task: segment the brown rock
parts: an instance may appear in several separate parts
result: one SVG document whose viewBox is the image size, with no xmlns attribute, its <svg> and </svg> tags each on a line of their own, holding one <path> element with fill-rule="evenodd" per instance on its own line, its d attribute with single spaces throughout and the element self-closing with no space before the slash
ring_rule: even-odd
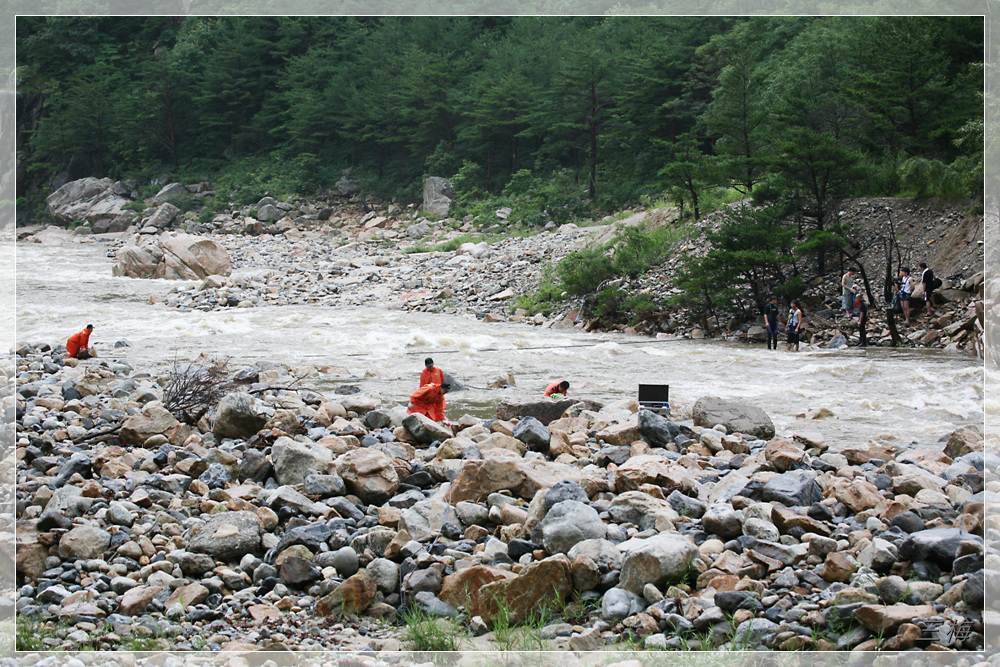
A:
<svg viewBox="0 0 1000 667">
<path fill-rule="evenodd" d="M 619 467 L 616 473 L 616 486 L 619 493 L 637 490 L 644 484 L 652 484 L 663 488 L 667 495 L 674 490 L 685 492 L 692 490 L 695 484 L 689 471 L 676 463 L 660 456 L 654 455 L 632 457 Z"/>
<path fill-rule="evenodd" d="M 914 647 L 916 643 L 922 636 L 922 631 L 920 627 L 911 623 L 905 623 L 900 625 L 896 635 L 885 641 L 881 648 L 882 651 L 904 651 Z"/>
<path fill-rule="evenodd" d="M 897 627 L 911 623 L 918 619 L 927 618 L 936 614 L 932 605 L 920 605 L 914 606 L 902 604 L 894 605 L 865 605 L 854 612 L 855 617 L 866 627 L 876 634 L 894 631 Z"/>
<path fill-rule="evenodd" d="M 824 565 L 823 578 L 829 582 L 847 582 L 858 568 L 858 564 L 847 556 L 838 552 L 828 554 Z"/>
<path fill-rule="evenodd" d="M 510 611 L 509 624 L 516 625 L 523 623 L 530 614 L 539 612 L 547 605 L 557 606 L 559 602 L 568 600 L 573 589 L 570 561 L 565 555 L 557 555 L 527 566 L 517 578 L 491 583 L 480 588 L 472 603 L 472 615 L 481 616 L 487 624 L 492 625 L 497 616 L 501 604 Z"/>
<path fill-rule="evenodd" d="M 349 490 L 368 504 L 382 505 L 394 494 L 399 486 L 399 477 L 390 459 L 382 452 L 374 448 L 366 448 L 352 450 L 338 457 L 334 462 L 337 473 L 343 478 Z"/>
<path fill-rule="evenodd" d="M 140 414 L 130 416 L 125 420 L 119 433 L 119 437 L 123 443 L 130 445 L 142 445 L 149 437 L 159 434 L 167 435 L 180 423 L 171 413 L 161 406 L 153 405 L 147 405 Z"/>
<path fill-rule="evenodd" d="M 596 563 L 589 557 L 581 554 L 574 558 L 571 566 L 572 570 L 572 579 L 574 587 L 580 591 L 587 591 L 596 588 L 600 579 L 600 572 Z"/>
<path fill-rule="evenodd" d="M 888 461 L 894 460 L 896 454 L 900 449 L 895 445 L 875 440 L 867 443 L 858 448 L 848 448 L 841 451 L 851 465 L 861 465 L 873 458 Z"/>
<path fill-rule="evenodd" d="M 359 572 L 346 580 L 331 592 L 317 602 L 316 611 L 320 616 L 339 615 L 357 615 L 364 611 L 373 601 L 377 592 L 377 586 L 374 580 L 364 572 Z"/>
<path fill-rule="evenodd" d="M 791 441 L 781 438 L 775 438 L 769 442 L 765 447 L 764 452 L 765 459 L 769 462 L 774 469 L 780 472 L 785 472 L 791 469 L 803 460 L 805 453 L 803 449 L 797 446 Z"/>
<path fill-rule="evenodd" d="M 272 619 L 277 619 L 281 618 L 281 613 L 275 606 L 268 604 L 260 604 L 256 605 L 252 605 L 248 610 L 253 620 L 257 622 L 260 622 Z"/>
<path fill-rule="evenodd" d="M 841 502 L 855 513 L 876 508 L 880 512 L 885 510 L 888 504 L 875 486 L 865 480 L 853 480 L 839 483 L 835 488 L 834 494 L 837 500 Z"/>
<path fill-rule="evenodd" d="M 142 586 L 129 589 L 122 595 L 119 605 L 118 613 L 127 616 L 135 616 L 144 614 L 147 606 L 164 588 L 160 586 Z"/>
<path fill-rule="evenodd" d="M 983 451 L 984 443 L 984 438 L 983 433 L 978 425 L 968 425 L 960 428 L 953 432 L 949 438 L 944 450 L 945 454 L 954 459 L 969 453 Z"/>
<path fill-rule="evenodd" d="M 514 495 L 530 501 L 537 491 L 544 488 L 550 488 L 560 481 L 567 479 L 578 483 L 581 478 L 580 469 L 566 465 L 544 461 L 523 459 L 511 452 L 501 449 L 494 449 L 484 452 L 484 459 L 465 461 L 462 470 L 452 485 L 452 505 L 462 501 L 483 502 L 490 493 L 502 490 L 510 490 Z"/>
<path fill-rule="evenodd" d="M 206 587 L 199 583 L 191 583 L 176 589 L 164 605 L 168 613 L 172 611 L 185 611 L 187 607 L 193 606 L 201 603 L 208 597 L 209 591 Z"/>
<path fill-rule="evenodd" d="M 499 581 L 516 578 L 516 575 L 509 571 L 483 565 L 474 565 L 444 577 L 439 599 L 457 608 L 468 608 L 475 597 L 483 586 Z"/>
<path fill-rule="evenodd" d="M 773 503 L 772 508 L 771 519 L 780 532 L 785 533 L 794 528 L 799 528 L 805 531 L 817 534 L 828 538 L 832 531 L 823 523 L 810 517 L 799 514 L 777 503 Z"/>
<path fill-rule="evenodd" d="M 45 570 L 45 560 L 48 555 L 48 548 L 34 540 L 35 541 L 22 541 L 18 539 L 15 550 L 16 580 L 18 585 L 35 581 Z"/>
</svg>

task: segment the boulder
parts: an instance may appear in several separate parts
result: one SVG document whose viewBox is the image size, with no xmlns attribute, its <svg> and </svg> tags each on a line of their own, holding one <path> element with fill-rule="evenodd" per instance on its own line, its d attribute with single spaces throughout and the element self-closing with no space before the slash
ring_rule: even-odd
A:
<svg viewBox="0 0 1000 667">
<path fill-rule="evenodd" d="M 513 579 L 506 579 L 482 586 L 474 599 L 470 615 L 482 617 L 487 624 L 493 625 L 500 611 L 501 606 L 510 613 L 506 620 L 511 626 L 523 624 L 531 614 L 540 613 L 544 607 L 558 604 L 558 601 L 566 601 L 572 596 L 573 588 L 570 560 L 564 555 L 560 554 L 526 566 L 520 575 Z"/>
<path fill-rule="evenodd" d="M 640 410 L 638 417 L 638 421 L 639 433 L 648 440 L 653 446 L 661 447 L 674 442 L 674 438 L 679 434 L 679 428 L 677 424 L 664 417 L 649 410 Z"/>
<path fill-rule="evenodd" d="M 151 201 L 156 204 L 168 201 L 167 200 L 181 196 L 185 196 L 187 192 L 186 188 L 181 183 L 171 183 L 166 185 L 153 197 Z"/>
<path fill-rule="evenodd" d="M 435 441 L 445 441 L 453 436 L 452 432 L 447 428 L 424 415 L 419 413 L 408 414 L 403 420 L 402 426 L 419 444 L 429 444 Z"/>
<path fill-rule="evenodd" d="M 439 533 L 448 515 L 450 508 L 446 501 L 450 484 L 444 484 L 433 497 L 418 501 L 408 508 L 404 510 L 399 520 L 399 529 L 407 531 L 413 540 L 420 542 L 428 541 Z"/>
<path fill-rule="evenodd" d="M 345 169 L 341 177 L 335 184 L 335 186 L 340 195 L 348 197 L 357 194 L 361 192 L 361 184 L 353 177 L 351 169 Z"/>
<path fill-rule="evenodd" d="M 807 506 L 822 500 L 822 493 L 814 478 L 814 474 L 809 471 L 794 471 L 778 475 L 770 479 L 763 487 L 763 498 L 765 502 L 778 502 L 788 507 Z"/>
<path fill-rule="evenodd" d="M 695 481 L 691 476 L 687 469 L 664 457 L 654 454 L 633 456 L 618 468 L 616 475 L 616 485 L 619 492 L 637 490 L 644 484 L 651 484 L 663 488 L 666 495 L 675 490 L 687 492 L 695 488 Z"/>
<path fill-rule="evenodd" d="M 653 496 L 643 491 L 629 491 L 620 494 L 613 500 L 608 510 L 612 519 L 619 523 L 631 523 L 637 526 L 642 530 L 654 529 L 659 531 L 666 530 L 672 530 L 679 516 L 668 501 Z"/>
<path fill-rule="evenodd" d="M 249 394 L 242 392 L 234 392 L 225 396 L 218 404 L 213 425 L 213 432 L 217 437 L 224 438 L 245 439 L 251 437 L 264 427 L 267 421 L 267 417 L 262 411 L 262 404 Z"/>
<path fill-rule="evenodd" d="M 769 439 L 774 437 L 775 431 L 773 424 L 767 414 L 760 408 L 732 401 L 728 401 L 715 397 L 701 397 L 692 408 L 692 417 L 695 425 L 711 428 L 718 424 L 724 425 L 730 433 L 738 432 L 754 436 L 761 439 Z"/>
<path fill-rule="evenodd" d="M 949 572 L 953 565 L 959 546 L 963 542 L 974 542 L 982 546 L 982 538 L 976 535 L 962 531 L 957 528 L 937 528 L 923 530 L 910 534 L 902 543 L 899 548 L 899 558 L 906 560 L 928 560 L 936 563 Z"/>
<path fill-rule="evenodd" d="M 597 511 L 588 505 L 576 500 L 565 500 L 554 505 L 536 529 L 541 533 L 541 542 L 545 550 L 550 554 L 566 553 L 579 542 L 590 539 L 603 539 L 606 535 L 606 526 L 599 516 Z"/>
<path fill-rule="evenodd" d="M 662 533 L 646 539 L 631 539 L 618 546 L 624 553 L 619 585 L 624 589 L 640 596 L 645 586 L 650 583 L 662 590 L 669 585 L 682 582 L 691 572 L 695 561 L 700 555 L 697 545 L 688 537 L 675 533 Z"/>
<path fill-rule="evenodd" d="M 547 452 L 551 436 L 549 431 L 537 418 L 528 416 L 521 419 L 514 428 L 512 433 L 513 437 L 521 441 L 532 451 L 543 452 Z"/>
<path fill-rule="evenodd" d="M 272 444 L 271 458 L 278 483 L 284 485 L 295 485 L 304 483 L 307 473 L 312 470 L 321 473 L 326 472 L 333 460 L 331 451 L 327 448 L 315 443 L 306 443 L 295 440 L 286 436 L 281 436 Z"/>
<path fill-rule="evenodd" d="M 432 176 L 427 178 L 424 185 L 423 196 L 422 210 L 429 214 L 442 217 L 447 216 L 450 208 L 450 203 L 455 197 L 455 192 L 452 184 L 447 178 L 436 177 Z"/>
<path fill-rule="evenodd" d="M 579 401 L 571 399 L 563 399 L 555 401 L 547 398 L 533 399 L 523 399 L 506 397 L 500 401 L 497 407 L 497 418 L 506 421 L 527 417 L 533 417 L 546 426 L 553 421 L 562 417 L 563 413 Z"/>
<path fill-rule="evenodd" d="M 349 451 L 336 459 L 334 463 L 337 473 L 344 481 L 350 491 L 368 504 L 381 505 L 394 495 L 399 486 L 400 480 L 391 460 L 382 452 L 372 448 Z"/>
<path fill-rule="evenodd" d="M 199 553 L 205 553 L 227 562 L 237 561 L 247 554 L 256 554 L 261 548 L 261 523 L 256 513 L 248 511 L 230 511 L 211 516 L 204 524 L 191 528 L 186 539 L 188 551 Z"/>
<path fill-rule="evenodd" d="M 181 423 L 165 408 L 155 405 L 144 407 L 141 414 L 133 415 L 126 418 L 119 433 L 119 437 L 124 444 L 135 445 L 142 445 L 151 436 L 160 434 L 167 435 Z"/>
<path fill-rule="evenodd" d="M 795 467 L 803 461 L 805 456 L 805 452 L 803 448 L 794 442 L 783 438 L 776 438 L 767 443 L 764 450 L 765 459 L 770 463 L 773 468 L 779 472 L 786 472 Z"/>
<path fill-rule="evenodd" d="M 622 554 L 618 546 L 606 539 L 592 539 L 579 542 L 572 547 L 567 554 L 571 561 L 584 557 L 592 561 L 600 567 L 609 570 L 617 570 L 621 568 Z"/>
<path fill-rule="evenodd" d="M 454 607 L 469 607 L 477 596 L 480 589 L 484 586 L 499 581 L 514 579 L 518 576 L 509 571 L 483 565 L 474 565 L 455 572 L 444 577 L 438 598 Z"/>
<path fill-rule="evenodd" d="M 179 208 L 169 203 L 164 203 L 158 207 L 146 222 L 145 224 L 150 225 L 159 229 L 165 229 L 174 221 L 181 212 Z"/>
<path fill-rule="evenodd" d="M 135 212 L 123 209 L 124 205 L 132 203 L 118 194 L 112 180 L 89 177 L 66 183 L 46 198 L 46 208 L 58 224 L 66 226 L 76 221 L 85 221 L 90 223 L 94 233 L 120 232 L 126 230 L 132 223 L 136 216 Z"/>
<path fill-rule="evenodd" d="M 73 558 L 80 559 L 93 559 L 100 558 L 109 547 L 112 537 L 105 531 L 96 526 L 85 525 L 73 528 L 64 534 L 59 542 L 59 555 L 65 559 Z"/>
<path fill-rule="evenodd" d="M 490 493 L 507 489 L 516 496 L 529 500 L 533 499 L 538 490 L 550 488 L 560 481 L 569 480 L 579 484 L 582 477 L 579 468 L 563 464 L 533 459 L 524 459 L 506 449 L 495 448 L 485 451 L 482 460 L 465 460 L 462 469 L 452 486 L 452 505 L 464 501 L 483 502 Z"/>
<path fill-rule="evenodd" d="M 282 211 L 272 204 L 265 204 L 258 209 L 256 216 L 257 220 L 263 222 L 269 222 L 278 220 L 283 216 Z"/>
<path fill-rule="evenodd" d="M 981 428 L 975 424 L 957 428 L 950 436 L 945 447 L 944 453 L 949 457 L 953 459 L 975 452 L 982 452 L 984 445 L 984 437 Z"/>
<path fill-rule="evenodd" d="M 140 278 L 151 278 L 189 280 L 203 279 L 210 275 L 228 276 L 231 272 L 231 263 L 225 248 L 213 239 L 177 232 L 166 232 L 159 236 L 135 236 L 118 252 L 117 262 L 113 268 L 113 275 Z"/>
<path fill-rule="evenodd" d="M 316 605 L 316 612 L 321 616 L 327 616 L 336 614 L 349 615 L 357 615 L 363 612 L 375 599 L 378 589 L 376 582 L 365 572 L 360 572 L 345 580 L 330 593 L 318 601 Z"/>
</svg>

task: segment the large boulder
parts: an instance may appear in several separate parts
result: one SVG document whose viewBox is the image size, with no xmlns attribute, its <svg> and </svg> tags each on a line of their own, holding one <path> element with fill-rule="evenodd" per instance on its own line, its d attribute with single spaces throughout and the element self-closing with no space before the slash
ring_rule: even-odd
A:
<svg viewBox="0 0 1000 667">
<path fill-rule="evenodd" d="M 957 528 L 939 528 L 922 530 L 911 534 L 902 542 L 898 552 L 901 559 L 908 560 L 926 560 L 934 562 L 950 571 L 952 569 L 959 546 L 962 542 L 973 542 L 982 545 L 982 538 L 974 534 L 965 532 Z"/>
<path fill-rule="evenodd" d="M 664 586 L 682 582 L 692 570 L 695 559 L 700 555 L 697 545 L 688 537 L 674 533 L 662 533 L 646 539 L 631 539 L 618 546 L 624 553 L 619 586 L 626 590 L 641 596 L 645 585 L 651 583 L 662 590 Z"/>
<path fill-rule="evenodd" d="M 501 420 L 512 420 L 527 417 L 533 417 L 546 426 L 553 421 L 562 417 L 563 413 L 579 401 L 569 399 L 563 399 L 555 401 L 547 398 L 532 399 L 528 398 L 512 398 L 508 397 L 501 400 L 497 406 L 497 418 Z"/>
<path fill-rule="evenodd" d="M 162 203 L 155 211 L 146 222 L 146 224 L 160 229 L 164 229 L 170 226 L 181 212 L 179 208 L 169 203 Z"/>
<path fill-rule="evenodd" d="M 450 485 L 445 483 L 434 496 L 417 502 L 410 507 L 404 510 L 398 524 L 399 529 L 408 532 L 412 539 L 422 543 L 434 537 L 440 530 L 448 515 L 450 508 L 447 502 L 447 497 Z"/>
<path fill-rule="evenodd" d="M 945 447 L 944 453 L 952 459 L 956 459 L 962 456 L 975 452 L 982 452 L 984 445 L 984 437 L 981 428 L 974 424 L 961 427 L 952 433 L 949 438 Z"/>
<path fill-rule="evenodd" d="M 549 554 L 566 553 L 579 542 L 590 539 L 603 539 L 606 535 L 606 527 L 595 509 L 577 500 L 565 500 L 554 505 L 536 529 L 540 532 L 543 547 Z"/>
<path fill-rule="evenodd" d="M 141 445 L 151 436 L 160 434 L 167 435 L 181 423 L 168 411 L 162 407 L 155 405 L 146 405 L 140 414 L 133 415 L 126 418 L 119 433 L 119 437 L 124 444 L 135 445 Z"/>
<path fill-rule="evenodd" d="M 93 559 L 100 558 L 109 547 L 111 540 L 110 534 L 96 526 L 90 525 L 84 525 L 73 528 L 63 535 L 59 543 L 59 553 L 62 558 Z"/>
<path fill-rule="evenodd" d="M 686 493 L 695 488 L 695 481 L 688 470 L 682 466 L 662 456 L 651 454 L 631 457 L 619 467 L 616 473 L 616 485 L 619 492 L 636 490 L 645 484 L 652 484 L 663 488 L 665 495 L 677 490 Z"/>
<path fill-rule="evenodd" d="M 326 472 L 333 460 L 332 452 L 327 448 L 314 442 L 306 443 L 295 440 L 286 436 L 278 438 L 272 446 L 271 458 L 277 480 L 281 485 L 295 485 L 304 483 L 308 471 Z"/>
<path fill-rule="evenodd" d="M 550 488 L 562 480 L 569 480 L 579 484 L 582 478 L 579 468 L 563 464 L 534 459 L 525 459 L 506 449 L 495 448 L 485 451 L 483 460 L 466 460 L 460 473 L 453 483 L 451 503 L 456 504 L 461 501 L 484 502 L 489 494 L 506 489 L 522 499 L 531 500 L 537 491 Z"/>
<path fill-rule="evenodd" d="M 117 260 L 112 273 L 117 276 L 187 280 L 203 279 L 210 275 L 228 276 L 231 272 L 230 258 L 224 247 L 213 239 L 184 233 L 167 232 L 157 237 L 147 236 L 134 236 L 118 253 Z"/>
<path fill-rule="evenodd" d="M 760 408 L 732 401 L 727 401 L 717 397 L 701 397 L 692 408 L 692 417 L 695 425 L 711 428 L 718 424 L 724 425 L 730 433 L 737 432 L 754 436 L 761 439 L 770 439 L 774 437 L 775 431 L 773 424 L 767 414 Z"/>
<path fill-rule="evenodd" d="M 191 528 L 186 539 L 188 550 L 197 553 L 205 553 L 227 562 L 237 561 L 247 554 L 256 554 L 261 548 L 261 524 L 257 514 L 249 511 L 229 511 L 211 516 L 204 524 Z"/>
<path fill-rule="evenodd" d="M 177 183 L 171 183 L 162 187 L 158 193 L 150 200 L 155 204 L 159 204 L 167 201 L 170 199 L 187 195 L 187 191 L 184 185 Z"/>
<path fill-rule="evenodd" d="M 353 177 L 351 169 L 346 169 L 339 180 L 335 184 L 337 191 L 343 196 L 352 196 L 361 192 L 361 184 Z"/>
<path fill-rule="evenodd" d="M 455 191 L 451 182 L 445 178 L 431 176 L 427 178 L 424 185 L 422 209 L 427 213 L 438 216 L 447 216 L 450 208 L 450 203 L 455 197 Z"/>
<path fill-rule="evenodd" d="M 795 471 L 778 475 L 770 479 L 763 487 L 763 499 L 767 502 L 777 502 L 789 507 L 802 506 L 809 506 L 822 500 L 822 492 L 811 471 Z"/>
<path fill-rule="evenodd" d="M 68 225 L 75 221 L 84 220 L 90 223 L 95 233 L 118 232 L 125 231 L 135 219 L 137 213 L 121 208 L 131 202 L 120 195 L 121 188 L 107 178 L 101 179 L 90 177 L 67 183 L 48 196 L 46 200 L 46 209 L 60 225 Z"/>
<path fill-rule="evenodd" d="M 251 437 L 264 427 L 267 421 L 267 417 L 262 410 L 262 406 L 255 398 L 244 392 L 234 392 L 225 396 L 218 404 L 212 432 L 217 436 L 223 438 L 245 439 Z"/>
<path fill-rule="evenodd" d="M 403 428 L 420 444 L 429 444 L 435 441 L 443 441 L 451 438 L 453 434 L 448 428 L 424 415 L 420 413 L 409 414 L 403 419 L 402 424 Z"/>
<path fill-rule="evenodd" d="M 546 606 L 553 607 L 569 599 L 573 591 L 573 587 L 570 560 L 564 555 L 561 554 L 527 565 L 518 577 L 511 579 L 505 579 L 481 586 L 472 604 L 471 615 L 480 615 L 487 624 L 492 625 L 500 614 L 502 608 L 508 611 L 506 621 L 512 625 L 520 625 L 533 614 L 541 613 Z"/>
<path fill-rule="evenodd" d="M 661 447 L 669 443 L 672 443 L 679 433 L 679 426 L 668 419 L 649 410 L 641 410 L 638 414 L 638 423 L 639 433 L 650 441 L 651 444 L 657 447 Z"/>
<path fill-rule="evenodd" d="M 381 505 L 394 495 L 399 486 L 400 481 L 391 459 L 383 453 L 373 448 L 351 450 L 335 460 L 334 464 L 338 475 L 342 477 L 348 489 L 366 503 L 370 504 Z"/>
</svg>

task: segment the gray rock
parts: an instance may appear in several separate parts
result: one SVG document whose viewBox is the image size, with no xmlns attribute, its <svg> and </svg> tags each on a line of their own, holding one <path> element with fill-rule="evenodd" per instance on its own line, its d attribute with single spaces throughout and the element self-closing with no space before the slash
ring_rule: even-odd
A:
<svg viewBox="0 0 1000 667">
<path fill-rule="evenodd" d="M 322 573 L 318 567 L 306 559 L 298 556 L 288 556 L 283 559 L 279 572 L 280 580 L 287 586 L 295 588 L 304 589 L 314 582 L 322 579 Z"/>
<path fill-rule="evenodd" d="M 694 560 L 700 556 L 698 548 L 690 538 L 676 533 L 662 533 L 646 539 L 631 539 L 619 546 L 625 554 L 622 563 L 620 587 L 639 595 L 647 583 L 651 583 L 663 590 L 666 586 L 683 581 L 692 571 Z"/>
<path fill-rule="evenodd" d="M 225 512 L 212 516 L 201 526 L 196 526 L 190 530 L 187 539 L 187 547 L 190 551 L 209 554 L 223 561 L 237 561 L 247 554 L 260 552 L 261 544 L 261 528 L 260 521 L 255 513 L 247 511 L 236 511 L 234 512 Z"/>
<path fill-rule="evenodd" d="M 638 424 L 640 434 L 648 439 L 653 446 L 662 447 L 672 443 L 679 433 L 679 426 L 668 419 L 649 410 L 640 410 L 638 417 Z"/>
<path fill-rule="evenodd" d="M 131 511 L 120 502 L 116 501 L 112 501 L 108 508 L 106 516 L 108 522 L 115 525 L 131 527 L 133 523 L 133 516 Z"/>
<path fill-rule="evenodd" d="M 848 344 L 845 335 L 839 334 L 829 341 L 825 347 L 829 349 L 838 349 L 843 346 Z"/>
<path fill-rule="evenodd" d="M 543 503 L 543 515 L 548 513 L 554 505 L 563 501 L 570 500 L 574 500 L 583 503 L 587 503 L 589 499 L 585 491 L 577 484 L 570 480 L 564 480 L 557 483 L 546 492 Z"/>
<path fill-rule="evenodd" d="M 744 521 L 743 528 L 743 533 L 758 538 L 756 539 L 772 542 L 776 542 L 780 539 L 780 534 L 776 526 L 769 521 L 757 518 L 749 518 Z"/>
<path fill-rule="evenodd" d="M 739 512 L 727 504 L 717 503 L 708 507 L 702 516 L 702 525 L 706 532 L 716 535 L 725 540 L 737 537 L 743 534 L 741 516 Z"/>
<path fill-rule="evenodd" d="M 584 556 L 594 561 L 599 567 L 609 570 L 616 570 L 620 569 L 622 558 L 622 553 L 617 544 L 605 539 L 591 539 L 579 542 L 570 549 L 567 555 L 572 562 L 577 556 Z"/>
<path fill-rule="evenodd" d="M 435 422 L 424 415 L 417 413 L 406 415 L 403 421 L 402 425 L 411 436 L 420 444 L 429 444 L 435 441 L 444 441 L 453 436 L 452 432 L 442 425 Z"/>
<path fill-rule="evenodd" d="M 426 179 L 424 186 L 423 195 L 422 210 L 429 214 L 437 216 L 447 216 L 449 211 L 451 201 L 455 198 L 455 191 L 449 179 L 432 176 Z"/>
<path fill-rule="evenodd" d="M 319 444 L 301 442 L 285 436 L 281 436 L 273 443 L 271 451 L 271 459 L 278 482 L 283 485 L 297 485 L 303 483 L 307 474 L 311 471 L 325 473 L 334 461 L 331 450 Z"/>
<path fill-rule="evenodd" d="M 222 488 L 227 482 L 231 481 L 231 477 L 227 469 L 221 464 L 217 462 L 212 462 L 208 467 L 198 478 L 201 482 L 205 484 L 211 489 Z"/>
<path fill-rule="evenodd" d="M 767 502 L 779 502 L 789 507 L 802 506 L 808 506 L 823 499 L 822 493 L 818 485 L 814 480 L 814 473 L 810 471 L 792 471 L 775 476 L 766 483 L 763 488 L 763 499 Z"/>
<path fill-rule="evenodd" d="M 503 420 L 510 420 L 527 417 L 535 417 L 544 427 L 554 420 L 558 419 L 578 401 L 571 399 L 563 399 L 556 401 L 547 398 L 535 399 L 511 398 L 506 396 L 497 406 L 497 418 Z"/>
<path fill-rule="evenodd" d="M 160 205 L 145 223 L 159 229 L 165 229 L 174 221 L 181 212 L 179 208 L 168 202 Z"/>
<path fill-rule="evenodd" d="M 186 188 L 181 183 L 172 183 L 164 186 L 152 199 L 153 204 L 158 204 L 177 197 L 186 196 L 187 192 Z"/>
<path fill-rule="evenodd" d="M 359 561 L 357 553 L 350 546 L 345 546 L 335 552 L 332 563 L 339 575 L 346 578 L 354 575 L 359 570 Z"/>
<path fill-rule="evenodd" d="M 485 506 L 465 501 L 455 504 L 455 510 L 459 519 L 464 526 L 480 525 L 481 526 L 488 522 L 489 511 Z"/>
<path fill-rule="evenodd" d="M 101 557 L 110 545 L 111 537 L 107 532 L 93 525 L 85 525 L 74 528 L 63 535 L 59 543 L 59 553 L 62 558 L 92 559 Z"/>
<path fill-rule="evenodd" d="M 339 180 L 334 184 L 338 192 L 343 196 L 352 196 L 361 192 L 361 184 L 354 178 L 350 169 L 346 169 Z"/>
<path fill-rule="evenodd" d="M 262 413 L 257 401 L 247 393 L 235 392 L 227 395 L 222 399 L 217 407 L 215 419 L 213 426 L 213 433 L 219 438 L 237 438 L 246 439 L 256 434 L 266 424 L 267 416 Z"/>
<path fill-rule="evenodd" d="M 270 204 L 266 204 L 258 209 L 256 217 L 258 221 L 265 222 L 274 221 L 280 219 L 282 216 L 282 211 L 275 206 Z"/>
<path fill-rule="evenodd" d="M 606 535 L 606 527 L 594 508 L 575 500 L 565 500 L 554 505 L 537 528 L 541 535 L 541 542 L 546 551 L 551 554 L 566 553 L 579 542 L 590 539 L 603 539 Z"/>
<path fill-rule="evenodd" d="M 454 618 L 459 616 L 459 611 L 450 605 L 440 600 L 432 593 L 428 591 L 422 591 L 416 593 L 414 597 L 414 601 L 418 609 L 433 617 L 446 618 Z"/>
<path fill-rule="evenodd" d="M 707 504 L 699 499 L 686 495 L 675 489 L 668 495 L 667 500 L 675 511 L 680 515 L 684 517 L 699 518 L 703 517 L 707 509 Z"/>
<path fill-rule="evenodd" d="M 432 233 L 432 228 L 425 220 L 409 227 L 406 232 L 407 237 L 415 240 L 423 238 Z"/>
<path fill-rule="evenodd" d="M 522 418 L 514 428 L 512 433 L 514 437 L 522 442 L 532 451 L 543 452 L 547 452 L 551 435 L 548 429 L 536 418 L 530 416 Z"/>
<path fill-rule="evenodd" d="M 767 414 L 760 408 L 715 397 L 701 397 L 692 408 L 692 415 L 695 426 L 704 426 L 710 428 L 718 424 L 725 425 L 729 433 L 738 432 L 755 436 L 762 439 L 770 439 L 774 437 L 775 432 L 773 424 Z"/>
<path fill-rule="evenodd" d="M 765 618 L 752 618 L 740 624 L 736 630 L 733 639 L 735 645 L 749 649 L 756 646 L 769 635 L 774 633 L 779 625 Z"/>
<path fill-rule="evenodd" d="M 399 565 L 390 560 L 383 558 L 375 558 L 366 566 L 366 572 L 376 584 L 378 588 L 382 593 L 388 595 L 398 590 L 400 571 Z"/>
<path fill-rule="evenodd" d="M 601 615 L 603 620 L 609 623 L 615 623 L 642 611 L 645 607 L 645 602 L 642 597 L 630 591 L 615 587 L 608 590 L 601 599 Z"/>
<path fill-rule="evenodd" d="M 899 548 L 899 557 L 904 560 L 928 560 L 936 563 L 946 570 L 950 570 L 960 543 L 964 541 L 976 542 L 982 545 L 982 538 L 976 535 L 962 531 L 956 528 L 940 528 L 920 531 L 909 535 Z"/>
<path fill-rule="evenodd" d="M 414 592 L 426 591 L 438 595 L 442 588 L 443 579 L 441 574 L 436 568 L 426 568 L 414 571 L 405 577 L 405 586 L 407 590 Z"/>
<path fill-rule="evenodd" d="M 310 473 L 305 475 L 303 486 L 303 492 L 308 495 L 326 498 L 345 495 L 347 491 L 345 483 L 343 479 L 336 475 Z"/>
</svg>

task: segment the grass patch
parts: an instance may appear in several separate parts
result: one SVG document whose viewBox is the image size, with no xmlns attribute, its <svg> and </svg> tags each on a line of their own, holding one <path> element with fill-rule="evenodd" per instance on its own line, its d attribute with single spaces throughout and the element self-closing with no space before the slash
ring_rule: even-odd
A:
<svg viewBox="0 0 1000 667">
<path fill-rule="evenodd" d="M 449 620 L 435 618 L 418 609 L 410 609 L 402 616 L 406 629 L 404 636 L 405 640 L 409 643 L 411 650 L 423 652 L 450 652 L 461 651 L 467 639 L 462 628 Z"/>
</svg>

